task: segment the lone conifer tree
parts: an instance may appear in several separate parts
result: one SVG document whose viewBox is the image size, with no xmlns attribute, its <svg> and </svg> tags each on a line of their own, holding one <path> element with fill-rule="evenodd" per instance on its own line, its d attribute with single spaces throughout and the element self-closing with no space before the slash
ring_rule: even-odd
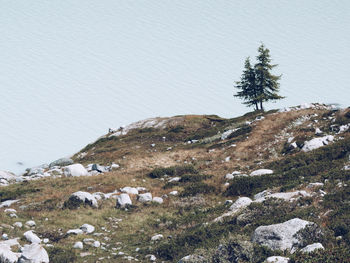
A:
<svg viewBox="0 0 350 263">
<path fill-rule="evenodd" d="M 259 110 L 260 105 L 260 110 L 264 110 L 263 106 L 263 102 L 274 100 L 279 100 L 285 97 L 278 95 L 279 89 L 279 80 L 281 76 L 272 75 L 271 70 L 278 65 L 272 65 L 269 51 L 263 44 L 258 49 L 259 55 L 256 57 L 258 62 L 252 68 L 249 57 L 245 60 L 245 66 L 240 81 L 236 82 L 235 88 L 239 90 L 234 96 L 240 98 L 244 100 L 243 104 L 250 106 L 255 106 L 255 110 Z"/>
<path fill-rule="evenodd" d="M 270 71 L 278 65 L 271 64 L 270 51 L 262 44 L 258 49 L 259 54 L 257 58 L 258 63 L 254 67 L 256 78 L 256 86 L 258 95 L 258 99 L 260 104 L 260 109 L 263 110 L 263 102 L 273 100 L 277 100 L 285 98 L 279 95 L 278 94 L 280 85 L 278 81 L 280 80 L 281 76 L 273 75 Z"/>
<path fill-rule="evenodd" d="M 248 56 L 245 61 L 245 66 L 240 81 L 236 82 L 236 88 L 240 90 L 237 93 L 235 96 L 243 99 L 244 101 L 243 103 L 249 106 L 255 106 L 255 110 L 259 110 L 258 103 L 259 103 L 255 77 L 255 71 L 250 62 L 250 58 Z"/>
</svg>

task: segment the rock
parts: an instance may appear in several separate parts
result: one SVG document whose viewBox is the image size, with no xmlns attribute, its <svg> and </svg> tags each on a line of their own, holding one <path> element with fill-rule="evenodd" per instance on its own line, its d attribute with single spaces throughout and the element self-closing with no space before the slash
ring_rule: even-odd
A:
<svg viewBox="0 0 350 263">
<path fill-rule="evenodd" d="M 98 203 L 95 197 L 91 194 L 87 192 L 79 191 L 74 193 L 73 193 L 65 203 L 65 207 L 72 208 L 76 208 L 80 206 L 81 205 L 87 205 L 96 208 L 98 207 Z"/>
<path fill-rule="evenodd" d="M 51 168 L 55 166 L 67 166 L 72 164 L 75 162 L 72 159 L 68 158 L 63 158 L 59 159 L 55 161 L 50 163 L 49 166 Z"/>
<path fill-rule="evenodd" d="M 3 233 L 1 237 L 3 240 L 8 240 L 9 239 L 7 234 L 5 233 Z"/>
<path fill-rule="evenodd" d="M 49 263 L 49 257 L 44 247 L 39 244 L 35 243 L 30 245 L 25 245 L 22 249 L 22 253 L 18 263 Z"/>
<path fill-rule="evenodd" d="M 268 263 L 287 263 L 289 262 L 289 258 L 284 257 L 280 256 L 270 256 L 272 257 L 268 257 L 265 262 Z"/>
<path fill-rule="evenodd" d="M 20 255 L 21 254 L 17 253 L 12 252 L 11 248 L 11 244 L 6 243 L 2 242 L 0 242 L 0 262 L 9 263 L 17 263 L 18 259 Z"/>
<path fill-rule="evenodd" d="M 24 225 L 20 222 L 16 222 L 12 225 L 15 227 L 22 228 L 23 226 Z"/>
<path fill-rule="evenodd" d="M 178 191 L 172 191 L 168 194 L 172 196 L 177 196 L 178 195 Z"/>
<path fill-rule="evenodd" d="M 37 167 L 28 168 L 26 169 L 27 173 L 24 175 L 28 176 L 32 176 L 37 174 L 41 174 L 41 176 L 44 172 L 44 168 L 39 166 Z"/>
<path fill-rule="evenodd" d="M 97 164 L 93 164 L 92 166 L 92 170 L 95 171 L 102 173 L 108 172 L 109 171 L 108 167 Z"/>
<path fill-rule="evenodd" d="M 252 239 L 253 242 L 266 246 L 273 250 L 291 250 L 302 245 L 305 241 L 301 231 L 304 230 L 309 226 L 316 226 L 314 223 L 297 218 L 294 218 L 283 223 L 270 225 L 266 226 L 261 226 L 256 229 L 253 234 Z"/>
<path fill-rule="evenodd" d="M 164 238 L 162 234 L 158 234 L 153 236 L 152 235 L 151 241 L 158 241 L 163 239 Z"/>
<path fill-rule="evenodd" d="M 71 229 L 67 231 L 66 234 L 68 235 L 73 234 L 78 235 L 79 234 L 83 234 L 84 233 L 83 230 L 79 229 Z"/>
<path fill-rule="evenodd" d="M 138 201 L 143 203 L 147 202 L 151 202 L 152 200 L 152 194 L 150 193 L 146 193 L 142 194 L 139 194 L 138 197 Z"/>
<path fill-rule="evenodd" d="M 9 207 L 13 204 L 19 201 L 20 200 L 7 200 L 0 203 L 0 208 L 7 207 Z"/>
<path fill-rule="evenodd" d="M 148 259 L 148 260 L 154 262 L 152 261 L 156 261 L 156 257 L 153 255 L 146 255 L 145 258 Z"/>
<path fill-rule="evenodd" d="M 14 209 L 8 208 L 9 209 L 5 209 L 4 212 L 7 213 L 16 213 L 18 212 Z"/>
<path fill-rule="evenodd" d="M 248 206 L 252 203 L 252 200 L 250 198 L 246 197 L 240 197 L 230 206 L 229 211 L 229 212 L 223 214 L 215 219 L 214 218 L 214 222 L 220 222 L 225 217 L 232 216 L 239 212 L 243 209 Z"/>
<path fill-rule="evenodd" d="M 305 191 L 301 190 L 302 191 L 286 192 L 276 193 L 272 194 L 268 194 L 262 197 L 255 200 L 255 202 L 262 202 L 266 200 L 266 199 L 273 198 L 282 199 L 285 201 L 293 201 L 301 197 L 307 197 L 311 196 L 310 194 Z"/>
<path fill-rule="evenodd" d="M 163 203 L 163 198 L 159 197 L 154 197 L 152 201 L 156 203 L 161 204 Z"/>
<path fill-rule="evenodd" d="M 168 180 L 169 183 L 173 182 L 177 182 L 181 180 L 181 177 L 174 177 Z"/>
<path fill-rule="evenodd" d="M 34 234 L 31 229 L 30 231 L 28 231 L 23 234 L 25 238 L 26 238 L 28 242 L 35 243 L 41 243 L 41 239 L 35 234 Z"/>
<path fill-rule="evenodd" d="M 139 194 L 139 192 L 137 188 L 131 187 L 125 187 L 120 189 L 121 191 L 121 192 L 129 194 L 133 194 L 135 195 Z"/>
<path fill-rule="evenodd" d="M 197 263 L 204 262 L 202 263 L 206 262 L 204 258 L 204 257 L 197 255 L 190 255 L 186 256 L 182 258 L 177 262 L 180 263 Z"/>
<path fill-rule="evenodd" d="M 317 138 L 315 138 L 309 141 L 305 141 L 304 145 L 302 149 L 302 151 L 306 152 L 314 150 L 321 147 L 325 145 L 327 145 L 334 140 L 334 136 L 330 135 L 328 135 L 323 137 Z"/>
<path fill-rule="evenodd" d="M 48 238 L 44 238 L 43 241 L 45 244 L 49 243 L 49 239 Z"/>
<path fill-rule="evenodd" d="M 31 220 L 28 221 L 24 224 L 28 226 L 30 227 L 32 227 L 36 226 L 36 225 L 35 221 Z"/>
<path fill-rule="evenodd" d="M 260 170 L 256 170 L 250 173 L 250 176 L 259 176 L 264 175 L 273 174 L 273 170 L 267 169 L 258 169 Z"/>
<path fill-rule="evenodd" d="M 73 248 L 78 249 L 83 249 L 83 243 L 79 241 L 75 243 L 73 247 Z"/>
<path fill-rule="evenodd" d="M 94 232 L 95 231 L 95 227 L 89 224 L 83 224 L 80 228 L 83 232 L 89 234 Z"/>
<path fill-rule="evenodd" d="M 117 208 L 124 208 L 132 205 L 132 202 L 129 195 L 125 193 L 124 193 L 122 194 L 121 194 L 117 196 L 117 200 L 116 204 Z"/>
<path fill-rule="evenodd" d="M 3 179 L 7 181 L 8 182 L 15 182 L 18 177 L 19 176 L 17 176 L 14 174 L 10 172 L 6 171 L 0 171 L 0 179 Z"/>
<path fill-rule="evenodd" d="M 230 180 L 234 179 L 234 175 L 232 174 L 226 174 L 225 177 L 226 180 Z"/>
<path fill-rule="evenodd" d="M 94 241 L 92 245 L 93 247 L 97 248 L 101 246 L 101 243 L 98 241 Z"/>
<path fill-rule="evenodd" d="M 322 244 L 320 243 L 314 243 L 312 244 L 311 244 L 307 246 L 300 250 L 301 252 L 306 253 L 310 253 L 315 251 L 316 250 L 320 250 L 318 249 L 324 250 L 324 248 Z"/>
<path fill-rule="evenodd" d="M 73 164 L 64 167 L 64 175 L 68 177 L 88 176 L 88 171 L 85 169 L 83 165 L 79 164 Z"/>
<path fill-rule="evenodd" d="M 120 165 L 118 164 L 112 163 L 110 167 L 112 168 L 110 169 L 115 169 L 120 168 Z"/>
<path fill-rule="evenodd" d="M 263 198 L 271 194 L 272 193 L 268 190 L 263 190 L 265 191 L 260 192 L 255 195 L 254 196 L 254 200 L 262 199 Z"/>
</svg>

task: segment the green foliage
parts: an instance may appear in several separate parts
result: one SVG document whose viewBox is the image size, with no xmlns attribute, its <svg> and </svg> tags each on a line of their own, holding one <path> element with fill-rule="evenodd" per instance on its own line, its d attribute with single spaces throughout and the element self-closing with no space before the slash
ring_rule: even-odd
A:
<svg viewBox="0 0 350 263">
<path fill-rule="evenodd" d="M 202 181 L 208 179 L 212 177 L 211 175 L 199 174 L 185 174 L 181 176 L 180 182 L 186 183 L 187 182 L 197 182 Z"/>
<path fill-rule="evenodd" d="M 274 100 L 278 100 L 284 98 L 278 94 L 279 90 L 279 81 L 282 76 L 273 75 L 270 71 L 278 65 L 271 64 L 270 51 L 262 44 L 258 49 L 257 64 L 254 65 L 254 67 L 251 66 L 249 56 L 245 62 L 245 67 L 240 81 L 236 82 L 235 88 L 239 90 L 235 96 L 243 99 L 245 101 L 243 103 L 249 106 L 254 106 L 255 110 L 259 110 L 259 104 L 260 106 L 260 110 L 263 110 L 263 102 Z"/>
<path fill-rule="evenodd" d="M 48 247 L 47 250 L 49 257 L 50 262 L 55 263 L 68 263 L 75 262 L 75 261 L 77 258 L 73 250 L 73 249 L 60 248 L 56 247 Z"/>
<path fill-rule="evenodd" d="M 227 139 L 232 139 L 237 137 L 240 136 L 249 134 L 252 130 L 252 127 L 249 125 L 244 125 L 240 127 L 238 127 L 240 128 L 236 131 L 230 134 Z"/>
<path fill-rule="evenodd" d="M 25 182 L 18 184 L 14 184 L 10 186 L 6 187 L 1 187 L 0 190 L 0 201 L 12 200 L 20 198 L 20 197 L 29 193 L 35 193 L 40 191 L 40 189 L 36 188 L 33 184 Z"/>
<path fill-rule="evenodd" d="M 202 182 L 195 182 L 185 186 L 185 187 L 183 191 L 181 192 L 180 196 L 184 197 L 189 196 L 193 196 L 199 194 L 205 194 L 215 192 L 215 187 L 204 183 Z"/>
<path fill-rule="evenodd" d="M 194 166 L 192 165 L 176 165 L 178 166 L 173 166 L 165 168 L 156 168 L 148 174 L 149 177 L 154 178 L 160 178 L 164 176 L 164 175 L 173 176 L 182 176 L 182 175 L 187 173 L 190 174 L 197 174 L 198 172 Z"/>
</svg>

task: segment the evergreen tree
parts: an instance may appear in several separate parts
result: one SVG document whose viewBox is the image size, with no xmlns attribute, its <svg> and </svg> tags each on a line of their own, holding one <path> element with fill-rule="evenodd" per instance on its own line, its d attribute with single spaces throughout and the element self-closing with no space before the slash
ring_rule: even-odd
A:
<svg viewBox="0 0 350 263">
<path fill-rule="evenodd" d="M 263 106 L 263 102 L 277 100 L 284 98 L 278 94 L 279 90 L 279 82 L 281 76 L 272 75 L 271 70 L 278 65 L 271 64 L 270 51 L 262 44 L 258 49 L 257 63 L 252 68 L 249 57 L 245 60 L 245 65 L 240 81 L 236 82 L 235 88 L 239 90 L 234 96 L 240 98 L 244 100 L 243 104 L 250 106 L 254 106 L 255 110 L 259 110 L 260 105 L 260 110 L 264 110 Z"/>
<path fill-rule="evenodd" d="M 245 61 L 245 65 L 244 70 L 241 77 L 241 80 L 237 82 L 235 87 L 240 90 L 234 96 L 240 98 L 244 100 L 243 104 L 245 104 L 249 106 L 255 106 L 255 110 L 259 110 L 258 105 L 259 102 L 258 97 L 256 85 L 255 75 L 255 71 L 250 62 L 250 58 L 248 57 Z"/>
<path fill-rule="evenodd" d="M 260 109 L 263 110 L 263 102 L 273 100 L 278 100 L 284 98 L 278 94 L 280 85 L 278 81 L 280 80 L 281 76 L 273 75 L 270 71 L 278 65 L 271 64 L 270 51 L 262 44 L 258 49 L 257 63 L 254 67 L 256 80 L 255 78 L 257 93 L 257 97 L 260 105 Z"/>
</svg>

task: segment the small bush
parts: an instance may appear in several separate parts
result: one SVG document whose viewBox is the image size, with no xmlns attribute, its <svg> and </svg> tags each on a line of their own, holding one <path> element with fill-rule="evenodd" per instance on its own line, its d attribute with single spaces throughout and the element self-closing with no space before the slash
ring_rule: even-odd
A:
<svg viewBox="0 0 350 263">
<path fill-rule="evenodd" d="M 227 139 L 231 139 L 235 138 L 239 136 L 245 135 L 251 132 L 252 130 L 251 126 L 249 125 L 244 125 L 240 127 L 238 127 L 240 128 L 236 131 L 230 134 Z"/>
<path fill-rule="evenodd" d="M 214 186 L 211 186 L 202 182 L 195 182 L 188 185 L 187 185 L 181 193 L 180 195 L 183 197 L 189 196 L 193 196 L 199 194 L 204 194 L 214 192 L 216 190 Z"/>
<path fill-rule="evenodd" d="M 198 172 L 193 165 L 177 165 L 179 166 L 175 166 L 164 168 L 157 168 L 148 174 L 149 177 L 154 178 L 160 178 L 164 176 L 164 175 L 173 176 L 181 176 L 184 174 L 197 174 Z"/>
<path fill-rule="evenodd" d="M 207 179 L 212 177 L 211 175 L 197 174 L 185 174 L 181 176 L 180 182 L 186 183 L 189 182 L 198 182 L 203 181 Z"/>
<path fill-rule="evenodd" d="M 49 257 L 50 262 L 55 263 L 68 263 L 75 262 L 77 258 L 73 250 L 74 249 L 66 249 L 55 247 L 48 247 L 47 250 Z"/>
</svg>

